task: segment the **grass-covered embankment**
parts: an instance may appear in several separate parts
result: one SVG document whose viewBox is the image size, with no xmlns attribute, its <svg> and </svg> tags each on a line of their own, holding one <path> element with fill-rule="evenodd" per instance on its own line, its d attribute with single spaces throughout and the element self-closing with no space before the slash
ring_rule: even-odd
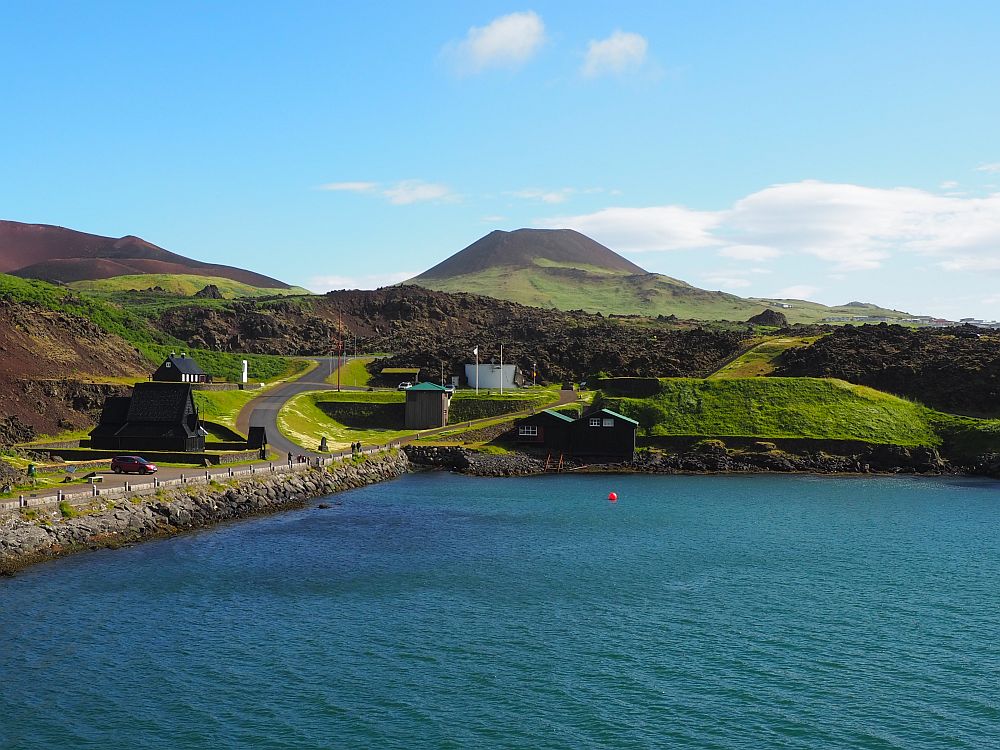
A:
<svg viewBox="0 0 1000 750">
<path fill-rule="evenodd" d="M 603 396 L 604 405 L 638 420 L 650 436 L 680 436 L 778 438 L 798 438 L 939 447 L 954 455 L 955 451 L 982 453 L 1000 449 L 1000 420 L 976 420 L 936 412 L 924 406 L 869 388 L 831 379 L 795 378 L 746 378 L 742 379 L 663 379 L 658 394 L 647 398 Z"/>
<path fill-rule="evenodd" d="M 405 393 L 397 391 L 324 391 L 300 394 L 289 401 L 279 413 L 278 423 L 282 433 L 303 446 L 319 445 L 321 437 L 327 437 L 331 449 L 337 449 L 359 440 L 363 443 L 382 443 L 413 435 L 416 431 L 403 429 Z M 477 397 L 474 391 L 459 391 L 452 398 L 449 410 L 449 425 L 473 420 L 497 418 L 510 413 L 547 406 L 558 399 L 558 389 L 554 387 L 519 389 L 505 394 L 481 392 Z"/>
</svg>

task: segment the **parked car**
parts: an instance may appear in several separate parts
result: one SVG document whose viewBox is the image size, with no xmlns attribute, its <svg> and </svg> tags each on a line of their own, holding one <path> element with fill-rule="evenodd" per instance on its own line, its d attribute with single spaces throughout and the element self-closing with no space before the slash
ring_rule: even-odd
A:
<svg viewBox="0 0 1000 750">
<path fill-rule="evenodd" d="M 412 387 L 413 383 L 409 381 L 405 381 L 398 384 L 397 389 L 399 391 L 404 391 Z"/>
<path fill-rule="evenodd" d="M 114 457 L 111 462 L 111 470 L 115 473 L 126 473 L 151 474 L 155 473 L 158 469 L 156 465 L 139 456 L 125 455 Z"/>
</svg>

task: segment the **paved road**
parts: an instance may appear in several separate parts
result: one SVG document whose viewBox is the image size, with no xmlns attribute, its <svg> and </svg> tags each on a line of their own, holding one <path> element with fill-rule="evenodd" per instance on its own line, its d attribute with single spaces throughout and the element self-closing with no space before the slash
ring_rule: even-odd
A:
<svg viewBox="0 0 1000 750">
<path fill-rule="evenodd" d="M 325 381 L 337 370 L 335 357 L 315 358 L 319 365 L 296 380 L 278 386 L 247 403 L 237 417 L 237 429 L 246 435 L 251 426 L 265 428 L 269 445 L 283 457 L 290 452 L 297 456 L 301 454 L 312 457 L 321 455 L 313 449 L 319 446 L 298 446 L 284 437 L 278 428 L 277 421 L 278 413 L 288 400 L 301 393 L 318 390 L 331 390 L 337 387 Z M 365 390 L 367 389 L 342 385 L 342 390 Z"/>
</svg>

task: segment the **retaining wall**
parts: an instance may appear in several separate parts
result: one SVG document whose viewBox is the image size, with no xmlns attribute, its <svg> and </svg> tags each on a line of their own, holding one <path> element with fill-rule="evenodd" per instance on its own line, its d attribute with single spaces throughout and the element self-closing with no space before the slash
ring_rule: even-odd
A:
<svg viewBox="0 0 1000 750">
<path fill-rule="evenodd" d="M 203 472 L 172 480 L 146 480 L 115 488 L 94 488 L 81 493 L 66 493 L 56 499 L 26 499 L 23 503 L 5 501 L 0 508 L 9 511 L 0 520 L 0 575 L 30 564 L 79 550 L 116 546 L 171 534 L 220 522 L 300 506 L 309 499 L 398 477 L 410 468 L 405 454 L 400 449 L 380 452 L 372 451 L 361 459 L 317 459 L 308 464 L 275 464 L 265 467 L 251 467 L 219 472 Z"/>
</svg>

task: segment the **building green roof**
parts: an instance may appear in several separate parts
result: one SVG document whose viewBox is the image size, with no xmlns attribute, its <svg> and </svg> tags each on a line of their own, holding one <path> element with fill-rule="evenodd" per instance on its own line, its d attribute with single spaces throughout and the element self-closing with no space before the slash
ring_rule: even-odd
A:
<svg viewBox="0 0 1000 750">
<path fill-rule="evenodd" d="M 632 419 L 621 414 L 605 408 L 599 409 L 599 411 L 633 424 L 637 426 L 640 424 L 636 420 Z"/>
<path fill-rule="evenodd" d="M 544 409 L 543 412 L 566 422 L 571 423 L 575 421 L 573 418 L 563 413 L 550 409 Z"/>
<path fill-rule="evenodd" d="M 418 383 L 407 389 L 407 391 L 431 391 L 446 392 L 446 389 L 442 386 L 428 382 L 421 382 L 423 383 Z"/>
</svg>

